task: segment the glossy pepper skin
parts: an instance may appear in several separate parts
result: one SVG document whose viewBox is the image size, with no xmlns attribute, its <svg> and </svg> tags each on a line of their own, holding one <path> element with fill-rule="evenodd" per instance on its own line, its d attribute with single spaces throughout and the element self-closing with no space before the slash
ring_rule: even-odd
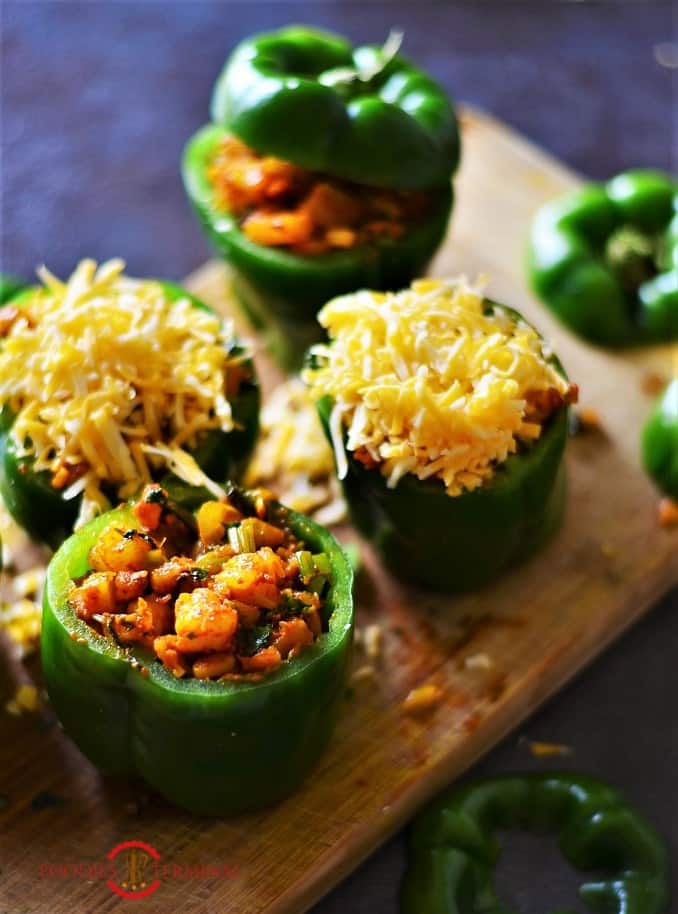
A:
<svg viewBox="0 0 678 914">
<path fill-rule="evenodd" d="M 645 469 L 661 491 L 673 499 L 678 500 L 678 378 L 674 378 L 657 400 L 656 404 L 644 427 L 642 437 L 642 456 Z"/>
<path fill-rule="evenodd" d="M 444 236 L 452 204 L 451 179 L 459 160 L 459 136 L 454 108 L 440 86 L 397 54 L 369 81 L 356 78 L 341 82 L 339 69 L 363 69 L 379 60 L 380 49 L 369 47 L 354 48 L 341 37 L 306 27 L 297 26 L 247 39 L 236 48 L 216 84 L 212 104 L 213 124 L 203 128 L 190 140 L 183 157 L 183 178 L 187 193 L 213 246 L 231 264 L 235 291 L 245 312 L 283 368 L 299 369 L 306 349 L 323 334 L 316 320 L 317 311 L 332 297 L 362 288 L 393 289 L 407 285 L 413 277 L 422 274 Z M 363 184 L 398 190 L 425 190 L 432 195 L 432 208 L 425 223 L 411 227 L 401 239 L 382 239 L 350 250 L 318 256 L 301 256 L 285 250 L 253 244 L 241 231 L 237 219 L 214 204 L 214 193 L 206 172 L 220 139 L 228 131 L 259 152 L 273 155 L 305 168 Z"/>
<path fill-rule="evenodd" d="M 397 54 L 382 66 L 382 49 L 371 46 L 355 47 L 338 35 L 303 26 L 293 26 L 247 38 L 235 49 L 215 85 L 211 107 L 212 121 L 228 128 L 251 147 L 311 170 L 326 173 L 357 183 L 396 189 L 423 190 L 447 183 L 459 160 L 459 134 L 454 110 L 445 92 L 434 80 Z M 371 79 L 350 78 L 350 72 L 374 72 Z"/>
<path fill-rule="evenodd" d="M 5 274 L 0 274 L 0 306 L 15 297 L 25 286 L 21 281 L 12 276 Z"/>
<path fill-rule="evenodd" d="M 353 524 L 372 542 L 384 563 L 395 576 L 407 582 L 445 593 L 457 593 L 479 588 L 494 579 L 508 567 L 525 559 L 538 550 L 559 527 L 564 512 L 566 483 L 563 456 L 568 434 L 568 408 L 562 406 L 549 419 L 540 438 L 527 450 L 513 454 L 497 469 L 493 477 L 476 490 L 452 497 L 448 495 L 440 480 L 420 480 L 412 474 L 403 475 L 394 489 L 388 488 L 386 479 L 377 468 L 368 469 L 347 451 L 348 473 L 342 484 Z M 330 400 L 325 398 L 318 403 L 319 414 L 329 439 Z"/>
<path fill-rule="evenodd" d="M 538 213 L 533 226 L 528 254 L 528 272 L 533 289 L 566 326 L 590 342 L 613 347 L 678 339 L 678 183 L 671 176 L 655 171 L 636 170 L 620 174 L 604 185 L 588 185 L 548 204 Z"/>
<path fill-rule="evenodd" d="M 32 458 L 19 457 L 11 433 L 14 416 L 6 405 L 0 412 L 0 497 L 18 524 L 34 539 L 56 549 L 71 532 L 79 511 L 79 498 L 65 501 L 60 491 L 52 488 L 49 472 L 32 472 Z M 259 390 L 252 363 L 248 361 L 249 378 L 242 382 L 239 393 L 232 403 L 233 415 L 238 427 L 228 434 L 217 430 L 204 435 L 192 454 L 205 473 L 218 481 L 237 476 L 243 469 L 253 449 L 258 432 Z M 178 286 L 164 281 L 162 285 L 171 301 L 188 296 L 197 309 L 209 310 L 205 304 Z M 181 485 L 173 474 L 167 474 L 161 482 L 171 489 Z M 34 289 L 28 289 L 11 300 L 19 306 L 34 293 Z"/>
<path fill-rule="evenodd" d="M 455 787 L 432 804 L 415 822 L 411 835 L 409 864 L 401 887 L 401 914 L 518 914 L 500 903 L 492 881 L 500 850 L 495 831 L 514 828 L 554 832 L 562 854 L 576 870 L 596 871 L 598 878 L 582 883 L 579 894 L 590 910 L 604 914 L 667 914 L 669 897 L 669 867 L 667 849 L 653 828 L 637 811 L 627 805 L 618 791 L 594 778 L 568 773 L 542 773 L 499 777 Z M 562 909 L 553 914 L 574 914 Z"/>
<path fill-rule="evenodd" d="M 169 801 L 197 814 L 224 816 L 257 809 L 280 801 L 302 782 L 321 755 L 331 735 L 348 674 L 353 627 L 352 571 L 341 549 L 329 532 L 304 516 L 272 502 L 267 517 L 271 522 L 287 525 L 309 548 L 328 555 L 332 569 L 325 607 L 330 629 L 311 647 L 258 682 L 216 682 L 193 679 L 177 680 L 143 648 L 123 649 L 79 620 L 66 601 L 70 583 L 89 571 L 88 554 L 99 533 L 112 522 L 135 526 L 128 507 L 100 516 L 65 542 L 50 562 L 45 586 L 42 635 L 42 668 L 51 701 L 65 729 L 86 756 L 105 773 L 118 777 L 142 779 Z"/>
</svg>

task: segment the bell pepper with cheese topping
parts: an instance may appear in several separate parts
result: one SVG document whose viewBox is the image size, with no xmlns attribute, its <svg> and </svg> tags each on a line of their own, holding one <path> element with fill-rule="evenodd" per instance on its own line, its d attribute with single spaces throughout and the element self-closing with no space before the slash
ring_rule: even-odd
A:
<svg viewBox="0 0 678 914">
<path fill-rule="evenodd" d="M 331 340 L 314 348 L 304 375 L 335 451 L 336 464 L 355 525 L 374 543 L 388 567 L 400 578 L 445 592 L 464 591 L 486 583 L 510 565 L 534 553 L 557 528 L 563 513 L 565 484 L 563 454 L 567 436 L 567 406 L 578 394 L 535 330 L 514 311 L 487 300 L 463 280 L 420 280 L 398 294 L 363 292 L 334 299 L 318 315 Z"/>
<path fill-rule="evenodd" d="M 236 292 L 250 318 L 284 367 L 298 367 L 307 347 L 321 336 L 316 313 L 330 297 L 359 288 L 397 288 L 423 272 L 445 233 L 452 201 L 450 179 L 458 164 L 459 142 L 455 110 L 441 87 L 398 54 L 393 38 L 381 49 L 369 46 L 355 47 L 341 37 L 307 27 L 295 26 L 246 39 L 235 49 L 216 84 L 212 102 L 213 123 L 199 131 L 188 144 L 182 164 L 185 188 L 211 241 L 232 267 Z"/>
<path fill-rule="evenodd" d="M 175 506 L 158 486 L 147 489 L 140 501 L 98 517 L 63 544 L 50 563 L 46 579 L 42 639 L 42 666 L 50 699 L 67 733 L 93 763 L 109 774 L 142 779 L 170 801 L 200 815 L 229 815 L 276 803 L 297 787 L 316 763 L 329 740 L 345 688 L 353 632 L 352 571 L 340 547 L 326 529 L 260 494 L 231 488 L 227 497 L 203 502 L 194 517 Z"/>
<path fill-rule="evenodd" d="M 11 311 L 0 335 L 0 495 L 17 522 L 33 537 L 55 547 L 78 525 L 139 491 L 145 483 L 164 477 L 167 484 L 212 485 L 239 473 L 253 448 L 258 428 L 259 391 L 251 359 L 229 325 L 188 292 L 170 283 L 127 278 L 120 260 L 98 266 L 83 260 L 65 284 L 42 270 L 43 287 L 28 288 L 10 301 Z"/>
</svg>

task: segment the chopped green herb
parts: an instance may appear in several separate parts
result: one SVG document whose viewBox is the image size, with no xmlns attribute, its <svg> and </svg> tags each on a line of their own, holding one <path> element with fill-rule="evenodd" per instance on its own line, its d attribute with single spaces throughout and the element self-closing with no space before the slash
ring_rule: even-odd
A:
<svg viewBox="0 0 678 914">
<path fill-rule="evenodd" d="M 263 625 L 247 629 L 241 628 L 237 634 L 237 653 L 246 656 L 251 656 L 266 647 L 270 640 L 272 629 L 271 625 Z"/>
</svg>

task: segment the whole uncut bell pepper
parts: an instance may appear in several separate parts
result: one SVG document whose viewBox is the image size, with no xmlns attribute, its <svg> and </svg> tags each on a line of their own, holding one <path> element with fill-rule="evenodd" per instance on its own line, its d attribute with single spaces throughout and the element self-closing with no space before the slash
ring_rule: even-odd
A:
<svg viewBox="0 0 678 914">
<path fill-rule="evenodd" d="M 80 508 L 80 498 L 64 499 L 61 491 L 52 487 L 50 474 L 46 471 L 36 472 L 32 470 L 33 458 L 19 456 L 11 433 L 14 416 L 8 405 L 0 411 L 0 497 L 18 524 L 33 538 L 56 549 L 72 531 Z M 192 455 L 205 473 L 220 482 L 237 476 L 244 468 L 254 446 L 258 432 L 259 390 L 252 362 L 248 360 L 245 364 L 247 375 L 241 383 L 238 394 L 231 401 L 236 426 L 230 434 L 219 430 L 207 432 L 200 439 Z M 188 297 L 197 309 L 210 310 L 205 304 L 178 286 L 167 282 L 161 282 L 165 292 L 172 301 Z M 18 308 L 29 301 L 36 290 L 29 288 L 12 299 L 12 304 Z M 182 488 L 180 481 L 172 474 L 167 474 L 162 481 L 164 486 L 177 491 Z M 239 343 L 233 342 L 233 353 L 239 351 Z"/>
<path fill-rule="evenodd" d="M 678 339 L 678 182 L 661 172 L 637 170 L 620 174 L 604 185 L 588 185 L 548 204 L 538 213 L 533 226 L 529 249 L 528 266 L 530 280 L 536 293 L 562 321 L 576 333 L 593 343 L 618 346 Z"/>
<path fill-rule="evenodd" d="M 500 851 L 496 831 L 514 828 L 555 832 L 561 853 L 576 870 L 596 872 L 595 877 L 583 883 L 578 893 L 587 906 L 600 914 L 664 914 L 668 909 L 668 851 L 653 828 L 615 789 L 593 778 L 563 772 L 506 776 L 483 780 L 455 788 L 434 802 L 415 822 L 410 841 L 410 858 L 401 891 L 401 914 L 516 914 L 501 903 L 492 882 Z M 557 914 L 572 914 L 562 909 Z"/>
<path fill-rule="evenodd" d="M 197 814 L 227 815 L 263 807 L 279 801 L 298 786 L 318 760 L 331 735 L 348 674 L 353 626 L 352 571 L 341 549 L 329 532 L 305 517 L 274 502 L 268 504 L 266 521 L 287 527 L 309 549 L 327 555 L 331 570 L 323 599 L 328 628 L 313 645 L 260 680 L 220 681 L 175 678 L 149 651 L 137 646 L 123 648 L 79 619 L 67 600 L 71 583 L 89 572 L 89 552 L 103 530 L 115 522 L 128 529 L 139 525 L 128 506 L 100 516 L 67 540 L 52 559 L 46 577 L 42 630 L 42 668 L 51 701 L 65 729 L 86 756 L 107 775 L 143 779 L 168 800 Z"/>
<path fill-rule="evenodd" d="M 347 450 L 348 473 L 342 482 L 352 521 L 364 536 L 373 543 L 386 566 L 400 579 L 441 592 L 454 593 L 478 588 L 494 579 L 508 567 L 533 555 L 560 526 L 564 510 L 566 482 L 563 458 L 568 435 L 568 406 L 563 406 L 550 416 L 539 439 L 527 450 L 511 454 L 490 479 L 474 490 L 452 497 L 439 479 L 422 480 L 405 473 L 394 488 L 389 488 L 386 479 L 377 468 L 368 468 Z M 319 415 L 329 439 L 329 420 L 332 404 L 328 397 L 318 402 Z M 551 360 L 563 374 L 559 361 L 553 356 Z M 505 309 L 514 316 L 519 317 L 513 309 Z"/>
<path fill-rule="evenodd" d="M 660 490 L 673 499 L 678 500 L 678 378 L 675 378 L 660 396 L 644 428 L 642 438 L 642 455 L 645 468 Z"/>
<path fill-rule="evenodd" d="M 330 297 L 360 288 L 389 289 L 401 287 L 423 271 L 445 234 L 452 202 L 450 179 L 459 161 L 459 138 L 454 108 L 440 86 L 399 55 L 385 55 L 382 49 L 365 46 L 355 48 L 338 36 L 299 25 L 247 39 L 236 48 L 216 84 L 212 104 L 213 124 L 200 130 L 188 144 L 182 165 L 185 187 L 209 237 L 233 269 L 235 290 L 250 319 L 263 333 L 273 353 L 285 367 L 298 367 L 308 346 L 321 337 L 315 314 Z M 351 249 L 310 256 L 254 243 L 242 232 L 237 218 L 216 204 L 214 189 L 206 172 L 225 133 L 232 133 L 257 152 L 278 157 L 313 172 L 380 189 L 426 191 L 431 195 L 427 221 L 411 225 L 400 238 L 379 238 Z"/>
</svg>

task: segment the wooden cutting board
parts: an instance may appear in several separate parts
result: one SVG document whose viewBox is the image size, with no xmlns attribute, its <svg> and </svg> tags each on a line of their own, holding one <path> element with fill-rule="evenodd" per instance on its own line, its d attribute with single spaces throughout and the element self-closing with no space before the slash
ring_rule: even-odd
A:
<svg viewBox="0 0 678 914">
<path fill-rule="evenodd" d="M 672 370 L 669 348 L 614 356 L 583 345 L 559 327 L 526 291 L 523 275 L 524 242 L 532 214 L 541 203 L 578 183 L 578 176 L 490 117 L 466 109 L 463 116 L 464 160 L 458 180 L 458 201 L 450 234 L 433 267 L 434 274 L 488 274 L 490 295 L 522 310 L 552 341 L 582 393 L 582 404 L 599 412 L 604 430 L 573 439 L 569 447 L 569 505 L 564 529 L 541 555 L 484 591 L 458 599 L 441 599 L 399 586 L 382 573 L 368 551 L 364 557 L 368 573 L 356 593 L 358 625 L 381 625 L 384 647 L 375 662 L 356 649 L 356 668 L 374 665 L 376 675 L 360 677 L 349 691 L 332 746 L 300 792 L 275 809 L 229 821 L 194 819 L 128 786 L 105 783 L 53 723 L 50 712 L 13 718 L 0 711 L 0 790 L 8 799 L 0 818 L 0 914 L 114 912 L 130 909 L 97 872 L 48 870 L 50 865 L 105 863 L 107 853 L 120 842 L 138 839 L 156 847 L 163 864 L 185 869 L 166 872 L 154 893 L 135 903 L 134 911 L 236 914 L 290 914 L 304 911 L 408 819 L 431 795 L 446 785 L 540 705 L 678 581 L 678 530 L 659 529 L 656 516 L 657 496 L 638 465 L 638 432 L 652 401 L 641 387 L 648 370 L 668 377 Z M 228 309 L 228 287 L 223 267 L 211 262 L 189 279 L 190 288 L 221 309 Z M 432 682 L 444 690 L 441 705 L 425 718 L 405 715 L 401 702 L 413 688 Z M 3 701 L 12 695 L 18 680 L 40 679 L 37 660 L 22 668 L 5 652 Z M 230 867 L 231 878 L 203 875 L 186 879 L 186 866 Z M 275 373 L 262 357 L 259 368 L 267 386 L 275 381 Z"/>
</svg>

